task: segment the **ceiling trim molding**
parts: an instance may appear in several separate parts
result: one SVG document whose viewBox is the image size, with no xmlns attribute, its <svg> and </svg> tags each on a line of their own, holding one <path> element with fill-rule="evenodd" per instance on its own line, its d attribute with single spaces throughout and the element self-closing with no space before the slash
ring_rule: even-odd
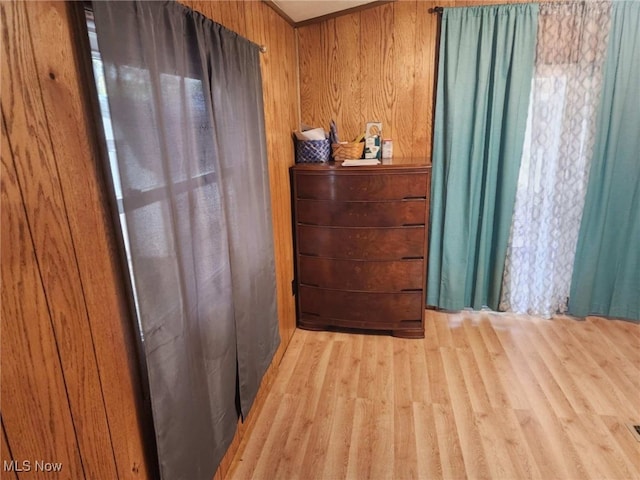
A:
<svg viewBox="0 0 640 480">
<path fill-rule="evenodd" d="M 270 0 L 262 0 L 262 2 L 266 4 L 271 8 L 282 18 L 293 27 L 295 28 L 296 26 L 296 22 L 291 19 L 283 10 L 279 8 L 279 6 L 272 1 Z"/>
<path fill-rule="evenodd" d="M 305 20 L 298 22 L 294 21 L 271 0 L 261 0 L 265 3 L 280 15 L 288 23 L 295 28 L 306 26 L 312 24 L 319 23 L 334 18 L 354 13 L 383 5 L 389 3 L 393 3 L 398 0 L 378 0 L 343 10 Z"/>
</svg>

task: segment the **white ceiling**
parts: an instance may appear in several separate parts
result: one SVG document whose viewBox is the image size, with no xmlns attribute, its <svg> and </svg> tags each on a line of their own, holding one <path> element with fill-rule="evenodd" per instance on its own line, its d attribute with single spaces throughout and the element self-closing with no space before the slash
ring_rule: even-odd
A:
<svg viewBox="0 0 640 480">
<path fill-rule="evenodd" d="M 371 3 L 375 0 L 271 0 L 272 2 L 296 23 L 317 17 L 356 7 L 364 4 Z"/>
</svg>

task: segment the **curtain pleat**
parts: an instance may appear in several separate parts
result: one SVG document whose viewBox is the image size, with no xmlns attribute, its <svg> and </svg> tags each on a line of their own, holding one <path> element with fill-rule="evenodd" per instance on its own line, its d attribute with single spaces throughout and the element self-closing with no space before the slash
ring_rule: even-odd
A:
<svg viewBox="0 0 640 480">
<path fill-rule="evenodd" d="M 569 311 L 578 316 L 593 314 L 640 320 L 640 117 L 639 112 L 640 76 L 640 2 L 612 2 L 611 27 L 593 161 L 590 172 L 583 217 L 579 234 L 570 294 Z"/>
<path fill-rule="evenodd" d="M 442 19 L 434 138 L 427 304 L 457 310 L 465 307 L 497 309 L 523 143 L 534 61 L 538 4 L 461 8 L 445 8 Z"/>
<path fill-rule="evenodd" d="M 104 67 L 105 82 L 116 153 L 122 205 L 121 214 L 144 345 L 161 474 L 164 479 L 211 480 L 235 433 L 238 416 L 248 414 L 261 380 L 279 343 L 270 201 L 258 46 L 198 14 L 174 2 L 94 2 L 96 30 Z"/>
</svg>

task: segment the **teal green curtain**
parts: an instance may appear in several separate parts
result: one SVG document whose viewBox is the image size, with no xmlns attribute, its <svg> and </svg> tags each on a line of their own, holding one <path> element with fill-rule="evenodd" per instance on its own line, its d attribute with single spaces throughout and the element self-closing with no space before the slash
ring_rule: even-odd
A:
<svg viewBox="0 0 640 480">
<path fill-rule="evenodd" d="M 434 137 L 431 210 L 430 253 L 428 271 L 427 304 L 453 310 L 469 307 L 478 309 L 484 306 L 497 310 L 523 144 L 534 64 L 538 11 L 538 4 L 521 4 L 480 7 L 444 9 L 442 18 Z"/>
<path fill-rule="evenodd" d="M 640 317 L 640 2 L 613 2 L 609 43 L 594 152 L 574 266 L 568 311 L 577 316 L 592 314 L 626 318 L 638 321 Z"/>
</svg>

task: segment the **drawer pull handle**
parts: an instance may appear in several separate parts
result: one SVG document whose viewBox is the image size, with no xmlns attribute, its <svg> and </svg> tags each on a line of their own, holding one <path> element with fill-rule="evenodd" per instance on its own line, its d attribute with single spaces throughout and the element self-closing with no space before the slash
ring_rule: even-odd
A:
<svg viewBox="0 0 640 480">
<path fill-rule="evenodd" d="M 414 260 L 423 259 L 423 257 L 421 256 L 404 256 L 400 258 L 403 260 Z"/>
<path fill-rule="evenodd" d="M 311 316 L 320 317 L 321 315 L 317 313 L 303 311 L 302 313 L 303 315 L 307 315 Z"/>
<path fill-rule="evenodd" d="M 401 292 L 422 292 L 422 289 L 420 288 L 404 288 L 406 289 L 401 289 Z"/>
<path fill-rule="evenodd" d="M 426 224 L 422 223 L 403 223 L 402 226 L 405 227 L 412 227 L 423 226 Z"/>
<path fill-rule="evenodd" d="M 300 252 L 300 256 L 301 255 L 312 257 L 319 257 L 319 254 L 313 253 L 304 252 Z"/>
<path fill-rule="evenodd" d="M 405 196 L 407 197 L 403 197 L 403 200 L 426 200 L 426 196 Z"/>
</svg>

